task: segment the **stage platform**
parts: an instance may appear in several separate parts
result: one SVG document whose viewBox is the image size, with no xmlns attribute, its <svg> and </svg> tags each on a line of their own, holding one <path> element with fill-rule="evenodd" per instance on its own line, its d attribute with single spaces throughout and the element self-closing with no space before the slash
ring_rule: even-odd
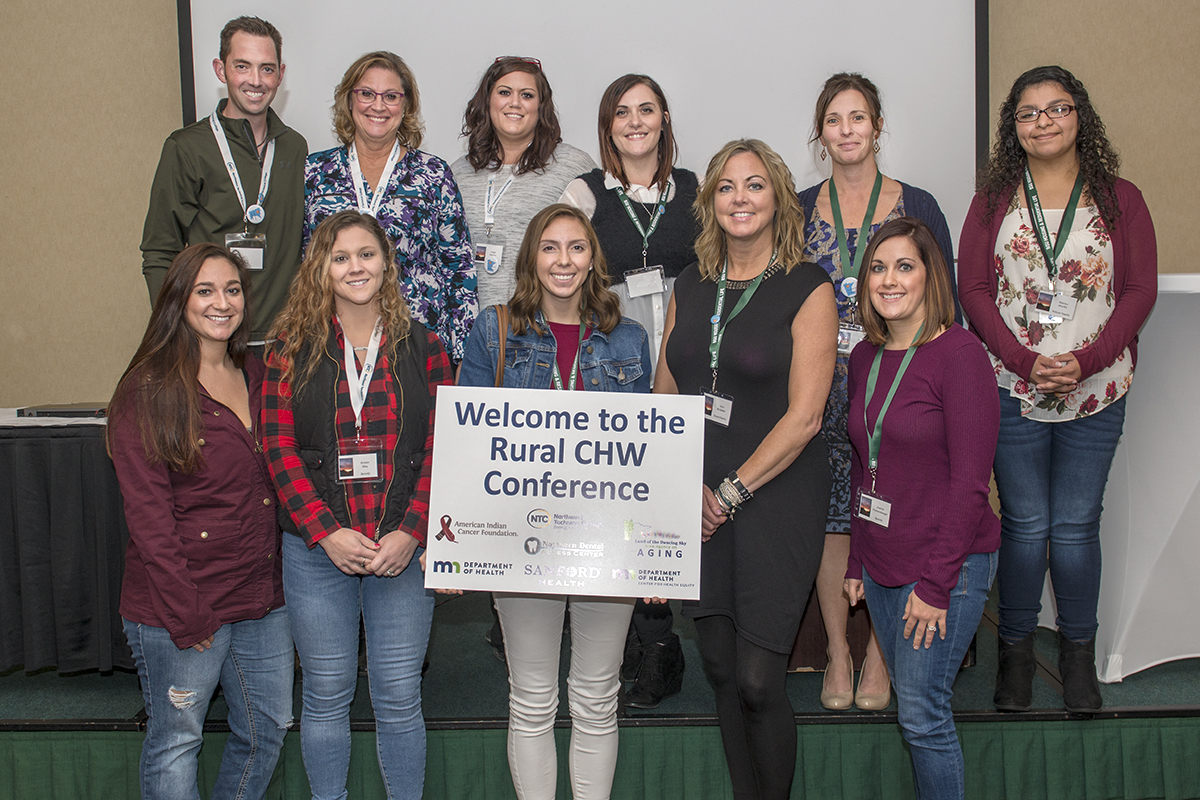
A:
<svg viewBox="0 0 1200 800">
<path fill-rule="evenodd" d="M 1038 651 L 1042 665 L 1035 685 L 1034 712 L 1003 715 L 992 710 L 991 695 L 997 654 L 994 625 L 985 617 L 977 638 L 977 664 L 959 673 L 953 705 L 966 761 L 968 798 L 1011 798 L 1023 800 L 1200 799 L 1200 659 L 1171 662 L 1128 677 L 1123 683 L 1102 686 L 1105 710 L 1089 718 L 1062 711 L 1053 633 L 1039 631 Z M 33 674 L 14 669 L 0 676 L 0 798 L 138 798 L 137 772 L 144 718 L 136 674 L 120 671 L 63 675 L 50 671 Z M 430 646 L 430 669 L 422 683 L 429 742 L 426 799 L 514 798 L 506 760 L 507 673 L 482 638 L 492 622 L 484 594 L 439 599 Z M 621 745 L 613 800 L 672 798 L 724 800 L 732 797 L 720 744 L 712 693 L 701 671 L 694 628 L 676 616 L 688 664 L 683 691 L 652 711 L 630 711 L 621 719 Z M 913 798 L 909 758 L 896 724 L 895 703 L 885 712 L 826 712 L 819 704 L 821 673 L 790 674 L 788 688 L 799 728 L 798 763 L 792 798 Z M 349 790 L 352 798 L 384 797 L 374 753 L 369 688 L 363 678 L 352 709 L 353 749 Z M 297 731 L 289 736 L 269 797 L 290 799 L 308 796 Z M 210 711 L 201 758 L 201 787 L 205 797 L 212 784 L 226 733 L 224 701 L 218 696 Z M 570 720 L 559 719 L 559 798 L 570 798 L 565 753 Z"/>
</svg>

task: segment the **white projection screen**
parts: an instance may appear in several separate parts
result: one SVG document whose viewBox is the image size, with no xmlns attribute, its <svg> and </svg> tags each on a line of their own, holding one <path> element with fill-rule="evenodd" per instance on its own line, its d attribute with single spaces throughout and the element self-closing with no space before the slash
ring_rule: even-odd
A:
<svg viewBox="0 0 1200 800">
<path fill-rule="evenodd" d="M 919 3 L 872 0 L 843 4 L 805 0 L 606 0 L 602 2 L 515 0 L 510 4 L 465 0 L 433 2 L 278 0 L 178 0 L 185 123 L 208 115 L 224 92 L 212 68 L 224 22 L 246 13 L 270 20 L 283 34 L 284 81 L 273 107 L 287 123 L 305 136 L 313 152 L 335 145 L 329 110 L 334 87 L 349 64 L 364 52 L 381 49 L 397 52 L 413 70 L 419 87 L 426 135 L 421 148 L 451 162 L 466 150 L 460 135 L 463 111 L 484 70 L 501 54 L 538 57 L 553 88 L 564 140 L 598 157 L 596 118 L 602 90 L 614 79 L 630 71 L 652 75 L 666 91 L 680 148 L 678 164 L 702 174 L 711 155 L 729 139 L 756 136 L 775 148 L 792 168 L 799 190 L 829 175 L 808 143 L 815 100 L 825 79 L 836 71 L 859 71 L 877 83 L 883 96 L 885 127 L 879 164 L 887 175 L 931 191 L 941 205 L 956 239 L 971 198 L 975 164 L 987 141 L 987 0 L 924 0 Z"/>
</svg>

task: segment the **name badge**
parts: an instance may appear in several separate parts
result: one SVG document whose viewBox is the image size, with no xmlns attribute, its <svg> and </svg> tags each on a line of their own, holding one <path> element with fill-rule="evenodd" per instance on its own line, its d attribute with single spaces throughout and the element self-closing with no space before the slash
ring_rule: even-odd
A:
<svg viewBox="0 0 1200 800">
<path fill-rule="evenodd" d="M 872 522 L 885 528 L 889 525 L 892 503 L 880 495 L 872 493 L 860 488 L 855 506 L 857 517 Z"/>
<path fill-rule="evenodd" d="M 630 298 L 663 293 L 665 289 L 664 269 L 661 265 L 657 265 L 630 271 L 625 273 L 625 278 Z"/>
<path fill-rule="evenodd" d="M 855 346 L 865 338 L 865 331 L 861 326 L 853 324 L 843 324 L 839 326 L 838 339 L 838 345 L 837 349 L 839 354 L 847 355 L 853 350 Z"/>
<path fill-rule="evenodd" d="M 1076 298 L 1063 292 L 1057 292 L 1051 302 L 1049 310 L 1051 314 L 1060 317 L 1064 320 L 1072 320 L 1078 303 Z"/>
<path fill-rule="evenodd" d="M 374 437 L 366 437 L 358 439 L 339 439 L 338 468 L 338 479 L 342 482 L 380 482 L 382 478 L 382 440 Z"/>
<path fill-rule="evenodd" d="M 260 271 L 264 269 L 264 262 L 266 239 L 266 235 L 262 233 L 237 233 L 225 235 L 225 243 L 226 247 L 242 258 L 248 270 L 255 271 Z"/>
<path fill-rule="evenodd" d="M 499 271 L 502 261 L 504 246 L 500 244 L 478 244 L 475 248 L 474 262 L 477 272 L 484 272 L 488 274 L 494 274 Z"/>
<path fill-rule="evenodd" d="M 733 397 L 705 390 L 701 388 L 700 392 L 703 396 L 705 401 L 705 418 L 724 427 L 728 427 L 732 413 Z"/>
</svg>

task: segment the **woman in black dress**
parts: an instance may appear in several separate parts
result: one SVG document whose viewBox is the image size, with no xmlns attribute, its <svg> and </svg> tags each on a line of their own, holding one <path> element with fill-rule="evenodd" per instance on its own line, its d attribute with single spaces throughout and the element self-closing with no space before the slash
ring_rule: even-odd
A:
<svg viewBox="0 0 1200 800">
<path fill-rule="evenodd" d="M 679 275 L 668 314 L 655 392 L 705 394 L 707 410 L 703 498 L 701 600 L 685 605 L 684 614 L 695 618 L 705 670 L 714 687 L 724 747 L 736 798 L 786 798 L 795 768 L 796 727 L 785 687 L 786 665 L 821 556 L 830 487 L 828 453 L 819 431 L 836 359 L 838 317 L 832 284 L 822 268 L 799 260 L 803 249 L 802 224 L 791 173 L 776 153 L 759 140 L 730 141 L 712 158 L 695 206 L 702 228 L 696 247 L 699 262 Z"/>
</svg>

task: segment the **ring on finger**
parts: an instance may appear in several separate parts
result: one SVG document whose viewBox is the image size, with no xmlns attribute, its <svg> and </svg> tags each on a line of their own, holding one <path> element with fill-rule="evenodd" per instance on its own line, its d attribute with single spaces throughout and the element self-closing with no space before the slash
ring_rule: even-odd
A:
<svg viewBox="0 0 1200 800">
<path fill-rule="evenodd" d="M 937 629 L 937 625 L 936 623 L 932 623 L 928 625 L 927 626 L 927 630 L 930 631 L 936 631 Z"/>
</svg>

